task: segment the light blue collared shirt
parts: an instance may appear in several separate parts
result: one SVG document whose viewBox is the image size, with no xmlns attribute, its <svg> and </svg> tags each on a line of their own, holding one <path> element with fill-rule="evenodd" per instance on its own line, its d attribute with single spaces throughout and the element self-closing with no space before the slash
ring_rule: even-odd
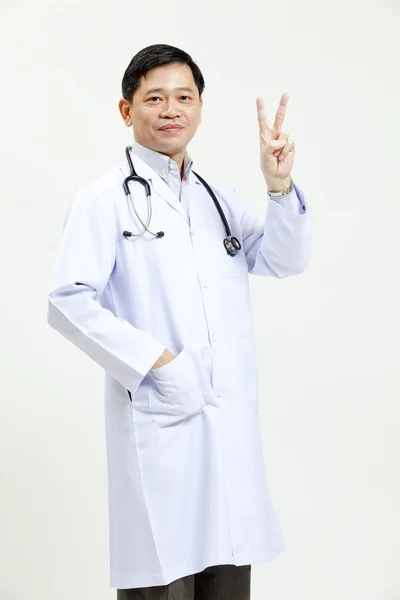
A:
<svg viewBox="0 0 400 600">
<path fill-rule="evenodd" d="M 168 157 L 168 156 L 141 145 L 135 139 L 132 145 L 132 152 L 142 160 L 164 180 L 181 202 L 187 214 L 189 209 L 189 200 L 188 183 L 187 178 L 192 168 L 193 160 L 186 150 L 184 160 L 184 176 L 182 180 L 176 161 Z"/>
<path fill-rule="evenodd" d="M 182 179 L 176 162 L 168 156 L 141 145 L 135 139 L 132 144 L 132 151 L 163 179 L 181 202 L 187 215 L 189 211 L 189 190 L 187 177 L 192 169 L 193 161 L 189 153 L 185 150 L 184 161 L 184 175 Z M 301 214 L 305 212 L 301 199 L 295 188 L 287 195 L 279 197 L 268 197 L 271 201 L 276 202 L 288 210 L 297 214 Z"/>
</svg>

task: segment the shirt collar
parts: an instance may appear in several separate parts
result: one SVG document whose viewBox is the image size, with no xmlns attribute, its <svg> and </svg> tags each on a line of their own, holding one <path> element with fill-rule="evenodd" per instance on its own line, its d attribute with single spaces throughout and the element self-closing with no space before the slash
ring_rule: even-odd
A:
<svg viewBox="0 0 400 600">
<path fill-rule="evenodd" d="M 177 169 L 177 164 L 174 160 L 163 154 L 153 150 L 140 144 L 135 140 L 133 140 L 132 147 L 132 152 L 136 155 L 161 177 L 165 177 L 169 170 L 176 166 Z M 188 179 L 192 168 L 193 160 L 187 151 L 185 151 L 184 160 L 184 176 Z"/>
</svg>

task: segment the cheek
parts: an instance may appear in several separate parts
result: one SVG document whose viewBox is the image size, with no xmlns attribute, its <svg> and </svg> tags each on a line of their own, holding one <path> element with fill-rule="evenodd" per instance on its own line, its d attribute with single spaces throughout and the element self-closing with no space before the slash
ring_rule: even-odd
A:
<svg viewBox="0 0 400 600">
<path fill-rule="evenodd" d="M 192 117 L 195 123 L 197 127 L 201 121 L 201 113 L 200 111 L 196 111 L 195 115 Z"/>
<path fill-rule="evenodd" d="M 200 120 L 198 116 L 196 117 L 194 117 L 191 121 L 190 128 L 189 128 L 192 133 L 193 133 L 197 130 Z"/>
<path fill-rule="evenodd" d="M 151 118 L 150 115 L 144 115 L 137 119 L 135 123 L 136 127 L 135 126 L 136 131 L 139 131 L 144 134 L 147 132 L 147 133 L 151 133 L 151 131 L 156 128 L 155 127 L 154 118 Z"/>
<path fill-rule="evenodd" d="M 141 119 L 142 126 L 150 127 L 154 121 L 154 117 L 153 119 L 151 115 L 148 115 L 144 114 Z"/>
<path fill-rule="evenodd" d="M 136 113 L 137 120 L 140 126 L 145 126 L 149 127 L 155 120 L 155 117 L 154 112 L 148 109 L 144 109 L 146 110 L 141 110 Z"/>
</svg>

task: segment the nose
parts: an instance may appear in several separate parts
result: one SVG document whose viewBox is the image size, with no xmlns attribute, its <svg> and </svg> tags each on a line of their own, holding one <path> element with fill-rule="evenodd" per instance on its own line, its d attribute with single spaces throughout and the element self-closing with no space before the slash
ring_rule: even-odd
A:
<svg viewBox="0 0 400 600">
<path fill-rule="evenodd" d="M 175 100 L 173 99 L 168 99 L 162 107 L 161 116 L 166 116 L 170 118 L 174 118 L 177 116 L 179 116 L 180 112 L 176 105 Z"/>
</svg>

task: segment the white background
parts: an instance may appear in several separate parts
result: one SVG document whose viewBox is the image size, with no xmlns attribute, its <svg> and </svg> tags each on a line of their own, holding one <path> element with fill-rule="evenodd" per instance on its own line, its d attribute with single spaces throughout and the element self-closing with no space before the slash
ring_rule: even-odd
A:
<svg viewBox="0 0 400 600">
<path fill-rule="evenodd" d="M 0 242 L 1 260 L 0 519 L 0 600 L 105 600 L 117 598 L 115 589 L 108 587 L 108 514 L 102 370 L 46 324 L 47 292 L 66 212 L 78 187 L 122 158 L 133 131 L 126 129 L 117 110 L 122 75 L 132 56 L 147 44 L 168 43 L 186 50 L 198 63 L 205 78 L 203 122 L 189 147 L 196 169 L 206 180 L 215 176 L 235 186 L 245 199 L 261 210 L 267 200 L 259 159 L 256 96 L 263 96 L 271 125 L 282 93 L 290 93 L 285 129 L 297 145 L 293 178 L 306 195 L 314 222 L 314 256 L 306 273 L 283 281 L 252 277 L 252 285 L 267 479 L 289 550 L 274 561 L 253 566 L 252 600 L 400 600 L 399 365 L 399 199 L 400 122 L 399 44 L 400 8 L 399 0 L 295 1 L 216 0 L 208 3 L 119 0 L 1 1 L 0 29 L 1 83 L 1 196 Z"/>
</svg>

